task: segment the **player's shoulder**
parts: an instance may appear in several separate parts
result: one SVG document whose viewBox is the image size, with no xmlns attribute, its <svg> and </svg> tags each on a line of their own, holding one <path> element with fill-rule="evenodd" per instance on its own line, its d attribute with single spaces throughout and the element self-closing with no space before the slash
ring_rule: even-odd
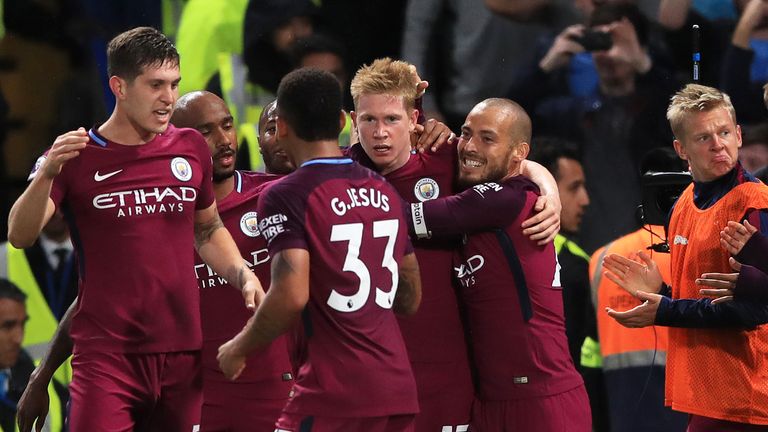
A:
<svg viewBox="0 0 768 432">
<path fill-rule="evenodd" d="M 282 175 L 278 175 L 251 171 L 241 171 L 239 170 L 235 172 L 236 189 L 239 185 L 239 189 L 244 191 L 258 189 L 262 189 L 265 185 L 275 181 L 283 177 Z"/>
</svg>

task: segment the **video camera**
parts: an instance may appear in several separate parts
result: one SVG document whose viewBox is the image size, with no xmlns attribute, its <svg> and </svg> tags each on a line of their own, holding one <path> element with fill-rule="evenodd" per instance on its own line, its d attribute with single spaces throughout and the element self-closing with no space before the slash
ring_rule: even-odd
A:
<svg viewBox="0 0 768 432">
<path fill-rule="evenodd" d="M 642 203 L 638 208 L 638 218 L 642 224 L 655 225 L 666 225 L 669 215 L 674 204 L 688 185 L 693 181 L 690 172 L 658 172 L 648 171 L 641 177 Z M 662 253 L 669 253 L 669 246 L 666 240 L 662 238 L 663 242 L 651 245 L 648 249 Z"/>
</svg>

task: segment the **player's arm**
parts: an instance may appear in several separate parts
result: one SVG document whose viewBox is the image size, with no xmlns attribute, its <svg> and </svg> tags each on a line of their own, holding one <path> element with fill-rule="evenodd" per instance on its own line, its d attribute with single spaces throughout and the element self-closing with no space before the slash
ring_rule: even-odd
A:
<svg viewBox="0 0 768 432">
<path fill-rule="evenodd" d="M 34 426 L 36 431 L 41 431 L 48 413 L 49 405 L 48 387 L 56 371 L 67 359 L 72 354 L 73 343 L 70 337 L 71 320 L 78 305 L 77 298 L 67 310 L 59 324 L 48 348 L 40 363 L 30 376 L 29 382 L 22 395 L 17 406 L 17 422 L 20 432 L 30 432 Z"/>
<path fill-rule="evenodd" d="M 522 226 L 523 230 L 523 234 L 542 245 L 554 240 L 560 228 L 560 216 L 562 207 L 556 180 L 546 168 L 536 162 L 525 159 L 521 162 L 521 174 L 531 180 L 539 187 L 541 194 L 536 203 L 534 209 L 537 213 L 523 222 Z"/>
<path fill-rule="evenodd" d="M 287 331 L 300 316 L 309 299 L 309 253 L 306 249 L 291 248 L 279 251 L 272 257 L 271 272 L 271 283 L 269 291 L 253 317 L 239 334 L 219 348 L 218 359 L 220 367 L 227 377 L 234 380 L 239 376 L 245 366 L 245 360 L 248 353 L 265 347 L 279 335 Z"/>
<path fill-rule="evenodd" d="M 512 186 L 493 183 L 485 183 L 473 187 L 453 196 L 417 203 L 410 203 L 409 232 L 420 238 L 427 238 L 433 235 L 439 236 L 461 234 L 497 228 L 503 228 L 510 224 L 520 212 L 524 204 L 525 196 L 524 186 Z"/>
<path fill-rule="evenodd" d="M 629 327 L 643 327 L 655 324 L 673 327 L 694 328 L 736 328 L 751 329 L 761 324 L 768 323 L 768 307 L 745 302 L 713 304 L 711 298 L 695 299 L 673 299 L 656 293 L 663 285 L 660 273 L 654 262 L 645 253 L 641 252 L 637 254 L 642 263 L 613 253 L 604 260 L 604 266 L 607 270 L 604 275 L 631 294 L 645 303 L 627 311 L 606 310 L 609 315 L 623 325 Z"/>
<path fill-rule="evenodd" d="M 403 257 L 399 267 L 399 282 L 393 305 L 393 309 L 397 314 L 409 316 L 413 314 L 417 311 L 421 301 L 422 292 L 421 291 L 421 281 L 419 267 L 415 253 L 411 253 Z"/>
<path fill-rule="evenodd" d="M 751 265 L 765 272 L 768 272 L 768 264 L 765 259 L 765 255 L 768 250 L 768 212 L 765 210 L 753 210 L 747 212 L 740 222 L 729 221 L 724 229 L 720 232 L 720 239 L 721 247 L 727 251 L 738 261 L 743 264 Z"/>
<path fill-rule="evenodd" d="M 195 246 L 201 258 L 218 274 L 224 277 L 230 285 L 241 290 L 248 308 L 254 309 L 264 296 L 264 292 L 259 281 L 243 260 L 231 235 L 224 226 L 219 216 L 215 202 L 208 208 L 196 211 L 194 228 L 195 240 Z"/>
<path fill-rule="evenodd" d="M 77 130 L 65 133 L 57 138 L 45 157 L 41 165 L 33 175 L 33 179 L 24 192 L 14 204 L 9 214 L 8 237 L 9 241 L 14 247 L 21 248 L 29 247 L 34 243 L 43 227 L 48 221 L 55 211 L 55 206 L 50 197 L 54 178 L 60 173 L 63 166 L 66 162 L 78 156 L 80 152 L 87 145 L 88 137 L 86 130 L 81 128 Z"/>
</svg>

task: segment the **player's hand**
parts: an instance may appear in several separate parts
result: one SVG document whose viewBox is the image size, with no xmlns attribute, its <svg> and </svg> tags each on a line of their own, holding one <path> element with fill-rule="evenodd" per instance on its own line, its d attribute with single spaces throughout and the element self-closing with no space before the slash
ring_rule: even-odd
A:
<svg viewBox="0 0 768 432">
<path fill-rule="evenodd" d="M 240 350 L 238 340 L 239 342 L 240 333 L 237 336 L 219 347 L 217 358 L 220 368 L 226 377 L 231 380 L 236 380 L 245 368 L 246 364 L 246 355 Z"/>
<path fill-rule="evenodd" d="M 20 432 L 31 432 L 34 424 L 35 431 L 39 432 L 42 431 L 49 409 L 49 398 L 47 388 L 47 382 L 38 382 L 35 378 L 36 374 L 33 372 L 29 382 L 22 395 L 17 406 L 17 412 L 16 419 Z"/>
<path fill-rule="evenodd" d="M 696 279 L 696 284 L 711 287 L 705 288 L 699 290 L 700 294 L 707 296 L 714 297 L 711 303 L 716 304 L 727 302 L 733 300 L 734 292 L 741 267 L 740 263 L 731 257 L 728 261 L 735 273 L 703 273 L 700 278 Z"/>
<path fill-rule="evenodd" d="M 254 311 L 263 300 L 265 296 L 265 293 L 259 280 L 252 272 L 248 271 L 249 275 L 242 287 L 242 294 L 245 301 L 246 308 L 250 310 Z"/>
<path fill-rule="evenodd" d="M 78 156 L 81 150 L 85 148 L 89 138 L 85 129 L 81 127 L 75 131 L 71 131 L 57 137 L 46 156 L 45 160 L 40 168 L 40 172 L 47 177 L 52 179 L 60 173 L 63 166 L 66 162 Z"/>
<path fill-rule="evenodd" d="M 522 225 L 523 231 L 523 235 L 527 236 L 539 245 L 543 245 L 551 241 L 553 241 L 559 231 L 560 225 L 561 204 L 558 196 L 550 195 L 544 195 L 537 198 L 534 209 L 537 213 L 530 218 L 524 221 Z"/>
<path fill-rule="evenodd" d="M 417 98 L 422 97 L 425 93 L 429 85 L 428 81 L 422 80 L 417 71 L 416 66 L 411 64 L 409 68 L 417 83 Z"/>
<path fill-rule="evenodd" d="M 663 281 L 659 270 L 655 262 L 644 252 L 638 251 L 637 255 L 629 258 L 616 254 L 610 254 L 604 260 L 604 267 L 607 271 L 603 273 L 607 278 L 623 288 L 633 296 L 640 298 L 639 294 L 648 293 L 657 293 L 661 288 Z M 642 262 L 634 261 L 634 257 L 639 257 Z"/>
<path fill-rule="evenodd" d="M 743 224 L 733 221 L 729 221 L 724 229 L 720 233 L 720 246 L 734 256 L 738 254 L 757 229 L 746 220 L 745 219 Z"/>
<path fill-rule="evenodd" d="M 645 302 L 625 312 L 618 312 L 611 308 L 606 308 L 606 312 L 620 324 L 625 327 L 632 328 L 640 328 L 652 325 L 654 324 L 657 310 L 662 298 L 659 294 L 638 291 L 636 297 Z"/>
<path fill-rule="evenodd" d="M 422 125 L 417 124 L 411 136 L 411 147 L 422 154 L 429 148 L 432 152 L 437 151 L 440 147 L 456 138 L 456 135 L 443 123 L 434 119 L 429 119 Z"/>
</svg>

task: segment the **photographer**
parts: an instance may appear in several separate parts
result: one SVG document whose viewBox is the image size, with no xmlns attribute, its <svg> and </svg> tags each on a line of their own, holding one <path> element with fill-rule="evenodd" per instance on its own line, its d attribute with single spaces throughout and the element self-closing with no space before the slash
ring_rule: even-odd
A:
<svg viewBox="0 0 768 432">
<path fill-rule="evenodd" d="M 591 204 L 585 215 L 581 233 L 582 245 L 589 253 L 610 240 L 640 228 L 633 216 L 636 203 L 640 201 L 639 177 L 627 173 L 635 173 L 642 155 L 651 148 L 670 142 L 672 138 L 663 116 L 668 98 L 676 87 L 671 74 L 665 72 L 649 54 L 648 43 L 649 23 L 633 4 L 602 4 L 591 14 L 589 28 L 577 26 L 567 28 L 557 39 L 540 63 L 537 71 L 526 84 L 529 93 L 521 92 L 512 96 L 530 105 L 538 133 L 564 137 L 579 144 L 586 177 L 590 179 L 588 186 Z M 568 60 L 584 53 L 585 46 L 597 50 L 590 53 L 598 78 L 597 90 L 591 94 L 575 95 L 562 93 L 549 97 L 544 94 L 532 94 L 552 87 L 547 84 L 558 76 L 563 83 L 562 74 L 573 70 Z"/>
</svg>

